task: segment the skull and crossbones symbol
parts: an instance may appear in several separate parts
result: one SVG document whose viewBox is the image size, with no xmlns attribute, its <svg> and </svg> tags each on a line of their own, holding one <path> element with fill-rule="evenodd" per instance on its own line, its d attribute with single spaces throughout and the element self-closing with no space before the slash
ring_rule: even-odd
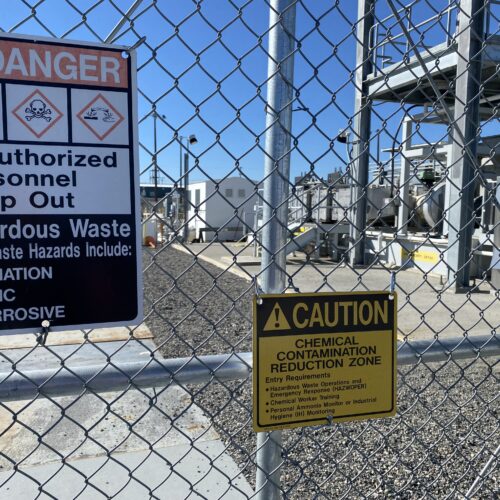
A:
<svg viewBox="0 0 500 500">
<path fill-rule="evenodd" d="M 39 99 L 33 99 L 30 104 L 25 110 L 26 115 L 25 117 L 28 122 L 35 118 L 39 119 L 40 118 L 50 122 L 52 118 L 47 115 L 51 115 L 52 113 L 51 109 L 48 109 L 46 103 Z"/>
</svg>

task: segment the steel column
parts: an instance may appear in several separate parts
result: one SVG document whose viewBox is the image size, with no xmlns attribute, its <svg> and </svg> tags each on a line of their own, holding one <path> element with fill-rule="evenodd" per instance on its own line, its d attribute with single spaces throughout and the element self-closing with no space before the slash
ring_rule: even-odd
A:
<svg viewBox="0 0 500 500">
<path fill-rule="evenodd" d="M 184 155 L 184 168 L 183 183 L 184 187 L 183 198 L 184 221 L 183 234 L 183 242 L 188 242 L 189 234 L 189 210 L 190 206 L 189 193 L 189 138 L 187 144 L 187 151 Z"/>
<path fill-rule="evenodd" d="M 368 101 L 366 81 L 367 77 L 372 71 L 372 66 L 370 44 L 370 35 L 374 22 L 375 0 L 358 0 L 358 10 L 356 54 L 355 92 L 354 115 L 354 132 L 352 161 L 350 165 L 353 188 L 353 198 L 350 213 L 350 263 L 355 264 L 365 264 L 365 238 L 367 203 L 366 188 L 368 184 L 369 150 L 371 111 L 371 105 Z"/>
<path fill-rule="evenodd" d="M 493 203 L 493 214 L 492 221 L 494 225 L 493 230 L 493 253 L 491 265 L 492 266 L 491 273 L 491 284 L 494 289 L 500 290 L 500 206 L 496 206 Z M 496 199 L 500 205 L 500 175 L 497 179 L 496 194 Z"/>
<path fill-rule="evenodd" d="M 484 25 L 484 0 L 461 0 L 459 19 L 457 74 L 455 82 L 455 97 L 454 116 L 455 126 L 461 133 L 454 133 L 450 168 L 448 181 L 450 189 L 448 224 L 449 249 L 447 253 L 448 273 L 448 284 L 458 291 L 469 287 L 472 238 L 474 227 L 474 203 L 475 171 L 480 168 L 477 158 L 478 129 L 480 124 L 479 113 L 481 59 Z"/>
<path fill-rule="evenodd" d="M 282 293 L 286 287 L 286 246 L 288 219 L 288 203 L 292 114 L 295 32 L 295 0 L 270 0 L 270 16 L 267 105 L 266 109 L 265 174 L 263 191 L 264 205 L 263 209 L 261 287 L 264 293 Z M 257 456 L 256 495 L 259 500 L 278 500 L 281 496 L 280 475 L 282 444 L 281 431 L 257 433 Z"/>
<path fill-rule="evenodd" d="M 410 161 L 407 156 L 406 151 L 410 149 L 411 145 L 411 137 L 413 130 L 412 121 L 408 118 L 403 120 L 402 129 L 402 140 L 403 148 L 401 154 L 401 166 L 399 180 L 399 199 L 400 205 L 398 211 L 398 215 L 397 234 L 401 236 L 408 234 L 409 197 Z"/>
</svg>

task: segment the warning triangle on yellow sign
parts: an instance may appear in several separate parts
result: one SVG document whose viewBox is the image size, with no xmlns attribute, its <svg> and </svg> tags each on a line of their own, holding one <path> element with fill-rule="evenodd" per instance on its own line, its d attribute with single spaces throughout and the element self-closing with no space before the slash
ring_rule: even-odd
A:
<svg viewBox="0 0 500 500">
<path fill-rule="evenodd" d="M 278 302 L 274 306 L 272 311 L 269 317 L 264 326 L 263 331 L 268 331 L 287 330 L 291 328 L 289 323 L 286 318 Z"/>
</svg>

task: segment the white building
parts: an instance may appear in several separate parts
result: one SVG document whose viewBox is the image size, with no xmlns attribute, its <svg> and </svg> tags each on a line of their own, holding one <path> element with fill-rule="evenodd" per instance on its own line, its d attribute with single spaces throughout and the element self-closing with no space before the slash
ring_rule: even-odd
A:
<svg viewBox="0 0 500 500">
<path fill-rule="evenodd" d="M 216 181 L 208 180 L 190 183 L 188 190 L 190 203 L 188 216 L 189 220 L 189 241 L 209 241 L 213 238 L 217 230 L 217 240 L 228 241 L 237 241 L 253 229 L 256 198 L 256 183 L 241 177 L 231 177 Z"/>
</svg>

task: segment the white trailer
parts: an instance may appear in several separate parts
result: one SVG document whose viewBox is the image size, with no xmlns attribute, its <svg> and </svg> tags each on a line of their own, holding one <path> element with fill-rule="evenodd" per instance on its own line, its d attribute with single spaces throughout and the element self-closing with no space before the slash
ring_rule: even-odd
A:
<svg viewBox="0 0 500 500">
<path fill-rule="evenodd" d="M 189 234 L 189 241 L 210 241 L 216 234 L 219 241 L 237 241 L 253 230 L 254 218 L 254 209 L 258 184 L 243 177 L 230 177 L 220 180 L 207 180 L 190 183 L 188 188 L 189 204 L 188 220 Z"/>
</svg>

